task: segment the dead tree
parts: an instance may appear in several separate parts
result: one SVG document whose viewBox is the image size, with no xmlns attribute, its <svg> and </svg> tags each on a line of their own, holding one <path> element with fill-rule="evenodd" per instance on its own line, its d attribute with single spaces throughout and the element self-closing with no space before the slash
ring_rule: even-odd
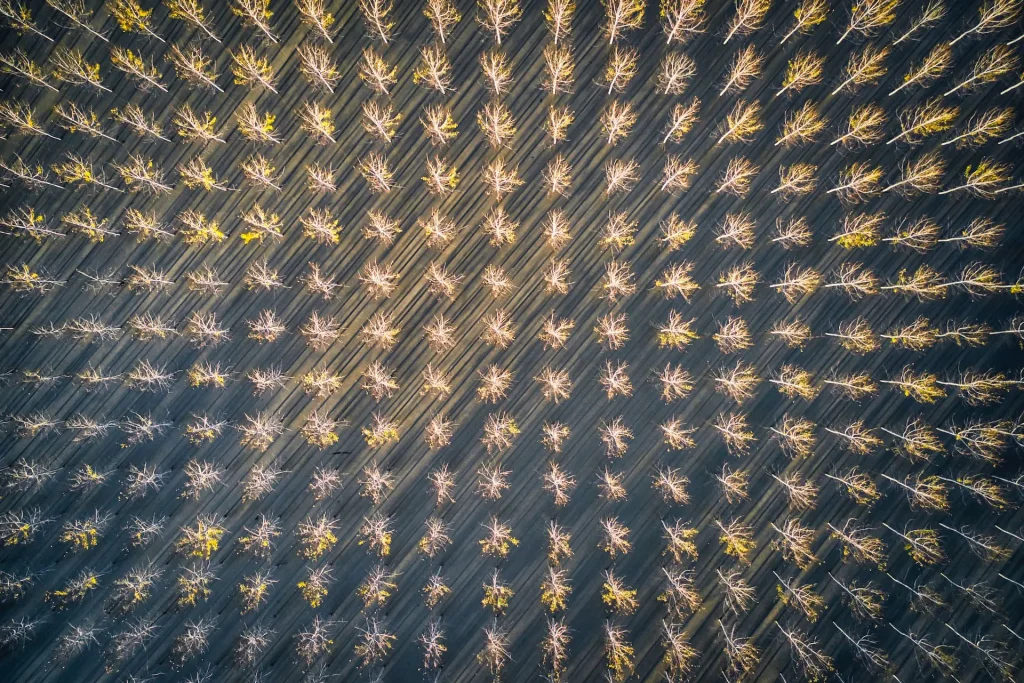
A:
<svg viewBox="0 0 1024 683">
<path fill-rule="evenodd" d="M 280 368 L 274 367 L 268 368 L 255 368 L 247 374 L 247 378 L 253 384 L 255 396 L 265 392 L 284 388 L 286 381 L 292 379 L 282 373 Z"/>
<path fill-rule="evenodd" d="M 1006 644 L 988 635 L 980 635 L 972 638 L 959 632 L 948 623 L 944 622 L 945 626 L 953 632 L 962 642 L 966 644 L 979 659 L 987 672 L 995 678 L 999 678 L 1011 681 L 1016 669 L 1014 656 Z"/>
<path fill-rule="evenodd" d="M 295 634 L 296 652 L 300 659 L 308 666 L 322 656 L 328 653 L 333 641 L 330 636 L 337 623 L 333 621 L 323 619 L 317 614 L 309 626 Z"/>
<path fill-rule="evenodd" d="M 234 650 L 234 655 L 236 662 L 245 667 L 250 667 L 256 664 L 270 646 L 275 632 L 259 621 L 254 624 L 243 629 L 239 635 Z"/>
<path fill-rule="evenodd" d="M 972 531 L 967 527 L 956 528 L 940 522 L 939 526 L 953 533 L 957 536 L 966 541 L 971 552 L 983 560 L 991 562 L 1005 559 L 1009 557 L 1011 551 L 997 543 L 994 537 Z"/>
</svg>

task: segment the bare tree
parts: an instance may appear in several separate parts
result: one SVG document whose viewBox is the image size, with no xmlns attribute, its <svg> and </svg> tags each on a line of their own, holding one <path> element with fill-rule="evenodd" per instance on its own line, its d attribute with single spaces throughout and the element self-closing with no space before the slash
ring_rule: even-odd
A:
<svg viewBox="0 0 1024 683">
<path fill-rule="evenodd" d="M 550 138 L 552 147 L 567 140 L 567 133 L 569 126 L 574 122 L 574 115 L 571 109 L 567 105 L 561 106 L 550 104 L 548 110 L 548 114 L 545 120 L 544 129 Z"/>
<path fill-rule="evenodd" d="M 269 9 L 269 0 L 231 0 L 230 6 L 232 13 L 241 18 L 244 25 L 257 29 L 271 42 L 276 44 L 278 39 L 271 29 L 270 18 L 273 14 Z"/>
<path fill-rule="evenodd" d="M 887 120 L 887 116 L 882 108 L 874 104 L 865 104 L 853 109 L 847 120 L 846 124 L 840 135 L 829 144 L 833 146 L 841 143 L 845 148 L 857 145 L 865 146 L 880 141 L 885 135 L 883 127 Z"/>
<path fill-rule="evenodd" d="M 381 470 L 377 463 L 372 461 L 363 468 L 359 481 L 362 496 L 369 498 L 375 505 L 379 505 L 384 499 L 389 491 L 394 488 L 394 476 L 390 470 Z M 376 534 L 383 539 L 383 530 L 387 528 L 387 524 L 382 524 L 382 519 L 379 514 L 374 517 L 374 522 L 370 528 L 378 530 Z"/>
<path fill-rule="evenodd" d="M 338 538 L 334 532 L 337 527 L 334 521 L 323 514 L 318 518 L 308 517 L 297 528 L 302 547 L 299 552 L 308 559 L 317 560 L 332 549 Z"/>
<path fill-rule="evenodd" d="M 167 92 L 167 88 L 160 83 L 161 74 L 152 62 L 147 63 L 141 56 L 130 49 L 114 46 L 111 50 L 111 62 L 113 66 L 123 72 L 130 78 L 140 82 L 142 88 L 155 87 L 163 92 Z"/>
<path fill-rule="evenodd" d="M 737 519 L 726 524 L 716 519 L 715 524 L 720 533 L 719 540 L 727 554 L 749 565 L 749 556 L 757 546 L 753 536 L 753 529 L 740 523 Z"/>
<path fill-rule="evenodd" d="M 919 32 L 927 30 L 943 19 L 946 13 L 946 7 L 943 0 L 929 0 L 909 26 L 893 43 L 893 46 L 910 39 Z"/>
<path fill-rule="evenodd" d="M 0 167 L 15 179 L 20 181 L 30 189 L 45 187 L 52 187 L 56 189 L 61 189 L 61 185 L 48 181 L 48 173 L 42 165 L 38 164 L 31 166 L 24 161 L 21 156 L 14 154 L 14 161 L 6 162 L 0 161 Z M 4 117 L 4 108 L 0 104 L 0 117 Z"/>
<path fill-rule="evenodd" d="M 61 47 L 56 50 L 52 58 L 53 62 L 52 76 L 59 81 L 75 86 L 88 86 L 107 93 L 112 91 L 103 85 L 100 74 L 99 64 L 90 64 L 78 49 Z"/>
<path fill-rule="evenodd" d="M 735 635 L 735 626 L 727 629 L 720 619 L 718 623 L 724 642 L 724 650 L 729 666 L 729 672 L 735 676 L 742 676 L 754 670 L 760 661 L 760 651 L 751 643 L 749 638 L 743 638 Z"/>
<path fill-rule="evenodd" d="M 919 657 L 921 661 L 926 663 L 938 673 L 945 676 L 954 675 L 958 666 L 958 661 L 953 652 L 953 648 L 946 645 L 935 645 L 925 639 L 916 635 L 911 631 L 905 633 L 897 628 L 890 622 L 889 626 L 911 643 L 914 647 L 915 656 Z"/>
<path fill-rule="evenodd" d="M 856 33 L 864 37 L 872 37 L 882 29 L 895 21 L 896 17 L 896 9 L 899 4 L 899 0 L 867 0 L 869 1 L 851 4 L 849 21 L 846 29 L 835 44 L 841 43 L 849 34 Z"/>
<path fill-rule="evenodd" d="M 826 20 L 828 12 L 828 5 L 826 0 L 801 0 L 793 14 L 795 20 L 792 28 L 781 39 L 780 44 L 784 44 L 789 38 L 796 34 L 805 34 L 810 32 L 813 28 Z"/>
<path fill-rule="evenodd" d="M 0 103 L 0 122 L 7 126 L 14 128 L 17 132 L 28 135 L 37 135 L 57 140 L 61 139 L 46 132 L 36 121 L 29 105 L 24 102 L 15 100 Z"/>
<path fill-rule="evenodd" d="M 754 590 L 741 575 L 738 571 L 733 570 L 723 573 L 720 569 L 715 571 L 725 596 L 724 600 L 726 610 L 734 615 L 747 612 L 756 601 Z"/>
<path fill-rule="evenodd" d="M 266 451 L 273 442 L 276 437 L 283 433 L 284 427 L 280 419 L 274 414 L 263 412 L 253 416 L 245 415 L 245 422 L 237 427 L 241 434 L 240 443 L 261 452 Z"/>
<path fill-rule="evenodd" d="M 443 598 L 452 591 L 445 581 L 444 577 L 440 573 L 440 569 L 429 577 L 422 591 L 424 595 L 424 602 L 429 609 L 433 609 Z"/>
<path fill-rule="evenodd" d="M 783 603 L 799 611 L 808 622 L 815 623 L 825 607 L 825 601 L 819 594 L 815 592 L 812 584 L 799 585 L 794 581 L 788 581 L 780 577 L 777 572 L 772 572 L 779 582 L 777 590 L 780 598 Z"/>
<path fill-rule="evenodd" d="M 328 653 L 333 641 L 330 636 L 332 630 L 337 626 L 336 622 L 322 619 L 318 614 L 308 627 L 296 633 L 296 651 L 299 657 L 308 667 L 321 656 Z"/>
<path fill-rule="evenodd" d="M 908 529 L 903 532 L 898 531 L 884 522 L 883 526 L 905 542 L 905 549 L 912 560 L 920 565 L 925 566 L 945 561 L 945 554 L 941 546 L 938 534 L 935 530 L 927 528 L 913 529 Z"/>
<path fill-rule="evenodd" d="M 114 581 L 110 597 L 111 603 L 115 610 L 124 613 L 130 611 L 142 603 L 149 599 L 154 585 L 162 574 L 163 571 L 150 564 L 137 567 L 131 570 L 124 576 Z"/>
<path fill-rule="evenodd" d="M 818 681 L 825 680 L 834 669 L 832 659 L 819 649 L 818 640 L 795 630 L 787 630 L 777 622 L 775 623 L 788 644 L 796 666 L 808 681 Z"/>
<path fill-rule="evenodd" d="M 174 646 L 171 651 L 178 667 L 184 666 L 188 661 L 206 653 L 210 646 L 210 637 L 217 625 L 215 618 L 203 618 L 197 622 L 189 620 L 185 624 L 185 628 L 174 640 Z"/>
<path fill-rule="evenodd" d="M 738 92 L 746 89 L 750 83 L 761 75 L 764 63 L 764 56 L 758 53 L 753 45 L 748 45 L 742 50 L 734 54 L 729 66 L 725 80 L 719 94 L 720 96 L 732 92 Z"/>
<path fill-rule="evenodd" d="M 723 44 L 727 44 L 733 37 L 749 35 L 761 28 L 771 5 L 770 0 L 734 0 L 735 6 L 734 14 L 728 23 L 726 29 L 726 34 Z"/>
<path fill-rule="evenodd" d="M 782 552 L 784 558 L 792 562 L 802 569 L 809 567 L 816 559 L 811 547 L 815 534 L 814 529 L 800 525 L 799 521 L 793 518 L 789 518 L 780 527 L 771 522 L 770 526 L 779 536 L 776 545 Z"/>
<path fill-rule="evenodd" d="M 514 591 L 506 584 L 501 579 L 499 571 L 496 568 L 492 573 L 489 581 L 483 584 L 484 597 L 481 601 L 482 606 L 491 608 L 496 616 L 504 615 L 511 599 L 514 595 Z"/>
<path fill-rule="evenodd" d="M 477 660 L 488 668 L 493 679 L 498 680 L 511 656 L 508 650 L 509 644 L 508 634 L 504 629 L 500 628 L 495 620 L 490 628 L 484 628 L 484 646 L 477 655 Z M 498 3 L 501 0 L 484 0 L 488 2 Z"/>
<path fill-rule="evenodd" d="M 393 67 L 380 56 L 372 47 L 368 46 L 363 51 L 359 74 L 361 79 L 372 89 L 377 93 L 390 94 L 390 88 L 396 83 L 397 67 Z M 417 78 L 416 73 L 421 73 L 418 68 L 413 77 L 415 82 L 419 82 L 424 76 Z M 435 57 L 445 54 L 437 51 L 429 53 Z M 427 62 L 425 49 L 423 47 L 424 63 Z M 431 83 L 430 87 L 437 87 L 436 84 Z M 448 82 L 445 82 L 445 89 L 447 89 Z"/>
<path fill-rule="evenodd" d="M 463 17 L 452 0 L 427 0 L 423 12 L 430 22 L 434 32 L 440 42 L 445 44 L 453 29 Z"/>
<path fill-rule="evenodd" d="M 819 134 L 827 124 L 827 119 L 821 116 L 816 106 L 812 103 L 808 102 L 795 111 L 787 113 L 779 136 L 776 140 L 775 146 L 784 145 L 789 146 L 814 142 Z M 804 176 L 810 176 L 813 180 L 813 173 L 817 170 L 817 166 L 806 163 L 796 163 L 787 168 L 809 170 L 810 174 L 805 171 Z M 780 176 L 784 175 L 780 167 Z"/>
<path fill-rule="evenodd" d="M 94 137 L 98 137 L 117 142 L 116 139 L 104 133 L 99 119 L 94 111 L 80 108 L 72 102 L 67 104 L 59 103 L 54 107 L 54 112 L 61 121 L 60 126 L 70 132 L 83 132 Z"/>
<path fill-rule="evenodd" d="M 990 0 L 982 3 L 978 10 L 978 18 L 975 24 L 965 30 L 951 41 L 950 46 L 971 35 L 985 35 L 1013 25 L 1019 17 L 1021 10 L 1021 3 L 1017 0 Z"/>
<path fill-rule="evenodd" d="M 981 559 L 991 562 L 1005 559 L 1010 556 L 1010 551 L 997 543 L 994 537 L 971 531 L 966 527 L 958 528 L 952 527 L 943 523 L 939 523 L 940 526 L 966 541 L 970 550 Z M 970 596 L 974 596 L 980 607 L 985 602 L 982 598 L 991 590 L 980 585 L 975 587 L 960 587 Z M 998 611 L 989 606 L 985 609 L 993 612 Z"/>
<path fill-rule="evenodd" d="M 79 28 L 100 39 L 105 42 L 110 42 L 106 35 L 92 28 L 91 23 L 93 16 L 93 12 L 86 8 L 84 0 L 47 0 L 47 4 L 60 14 L 76 28 Z"/>
<path fill-rule="evenodd" d="M 990 675 L 1007 680 L 1012 680 L 1016 667 L 1013 655 L 1005 643 L 999 641 L 988 635 L 980 635 L 972 638 L 961 633 L 944 621 L 945 626 L 949 629 L 963 642 L 969 647 L 982 662 L 983 666 Z"/>
<path fill-rule="evenodd" d="M 243 666 L 250 667 L 256 664 L 270 645 L 275 632 L 259 621 L 254 624 L 243 629 L 239 635 L 234 650 L 236 661 Z"/>
<path fill-rule="evenodd" d="M 358 629 L 361 638 L 354 648 L 355 654 L 360 658 L 362 667 L 366 668 L 378 665 L 390 652 L 393 647 L 397 637 L 388 631 L 385 623 L 376 617 L 369 617 L 365 627 Z"/>
<path fill-rule="evenodd" d="M 923 87 L 943 76 L 951 67 L 953 63 L 953 57 L 951 47 L 946 43 L 939 43 L 918 63 L 913 63 L 903 77 L 903 83 L 888 94 L 891 96 L 906 88 L 917 86 Z"/>
<path fill-rule="evenodd" d="M 919 194 L 928 194 L 937 192 L 939 188 L 945 172 L 945 161 L 935 152 L 928 152 L 913 160 L 905 159 L 900 162 L 900 179 L 881 189 L 882 193 L 894 190 L 905 196 L 910 197 Z"/>
<path fill-rule="evenodd" d="M 759 377 L 752 366 L 740 360 L 730 368 L 724 368 L 717 373 L 714 379 L 716 390 L 728 396 L 739 404 L 752 396 L 760 381 Z M 734 422 L 730 418 L 729 422 Z"/>
<path fill-rule="evenodd" d="M 206 55 L 198 43 L 191 43 L 183 48 L 173 43 L 166 56 L 175 68 L 178 77 L 194 85 L 211 87 L 219 92 L 225 92 L 216 82 L 219 75 L 215 70 L 215 64 L 212 58 Z"/>
<path fill-rule="evenodd" d="M 68 630 L 59 637 L 54 655 L 57 662 L 65 664 L 81 654 L 91 646 L 100 644 L 97 636 L 101 630 L 90 621 L 85 621 L 78 625 L 69 625 Z"/>
<path fill-rule="evenodd" d="M 272 366 L 268 368 L 254 368 L 247 373 L 247 378 L 253 384 L 255 396 L 273 390 L 285 388 L 285 383 L 290 377 L 284 375 L 280 368 Z"/>
</svg>

